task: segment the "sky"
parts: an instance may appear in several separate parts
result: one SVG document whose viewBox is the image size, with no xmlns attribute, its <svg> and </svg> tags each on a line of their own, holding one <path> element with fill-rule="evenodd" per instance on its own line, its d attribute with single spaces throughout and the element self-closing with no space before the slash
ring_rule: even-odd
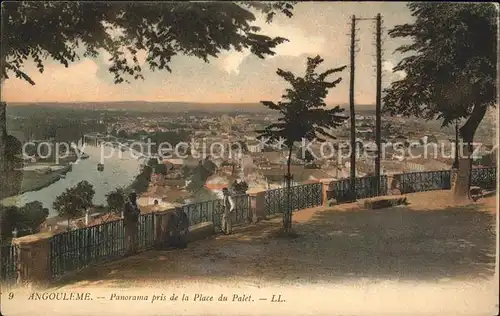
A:
<svg viewBox="0 0 500 316">
<path fill-rule="evenodd" d="M 210 63 L 189 56 L 177 56 L 172 59 L 172 72 L 162 71 L 151 72 L 148 67 L 143 67 L 144 79 L 116 85 L 107 70 L 109 56 L 102 54 L 93 60 L 83 58 L 67 67 L 50 60 L 46 61 L 44 74 L 40 74 L 32 62 L 25 63 L 25 69 L 35 82 L 35 86 L 12 76 L 2 85 L 2 100 L 8 102 L 62 102 L 147 101 L 247 103 L 256 103 L 262 100 L 278 101 L 287 85 L 276 73 L 277 68 L 289 70 L 298 75 L 303 75 L 307 58 L 319 55 L 325 59 L 321 70 L 349 64 L 350 23 L 351 15 L 369 19 L 379 13 L 383 16 L 383 87 L 388 86 L 391 82 L 404 77 L 405 73 L 392 73 L 392 69 L 402 57 L 393 51 L 404 42 L 400 39 L 391 39 L 386 32 L 396 25 L 411 22 L 413 18 L 403 2 L 302 2 L 295 6 L 293 17 L 277 16 L 272 24 L 266 24 L 263 18 L 259 16 L 254 24 L 262 27 L 262 33 L 271 36 L 282 36 L 290 41 L 275 48 L 276 55 L 263 60 L 247 52 L 226 51 L 218 57 L 210 59 Z M 359 51 L 356 55 L 355 98 L 357 104 L 375 104 L 375 21 L 360 21 L 358 27 Z M 333 105 L 349 103 L 349 67 L 337 75 L 343 78 L 338 86 L 330 90 L 326 102 Z M 139 55 L 140 62 L 144 62 L 145 52 Z"/>
</svg>

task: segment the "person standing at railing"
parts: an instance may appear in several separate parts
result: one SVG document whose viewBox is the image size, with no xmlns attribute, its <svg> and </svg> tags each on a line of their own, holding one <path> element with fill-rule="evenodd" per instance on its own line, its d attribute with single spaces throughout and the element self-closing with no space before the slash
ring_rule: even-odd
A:
<svg viewBox="0 0 500 316">
<path fill-rule="evenodd" d="M 182 208 L 177 208 L 169 212 L 168 225 L 168 241 L 169 246 L 176 248 L 186 248 L 188 241 L 188 235 L 190 223 L 187 215 Z"/>
<path fill-rule="evenodd" d="M 124 221 L 126 249 L 127 254 L 131 255 L 137 253 L 137 247 L 138 239 L 137 241 L 138 231 L 138 225 L 140 212 L 139 208 L 137 204 L 137 196 L 135 192 L 131 192 L 128 196 L 126 203 L 124 205 Z"/>
<path fill-rule="evenodd" d="M 234 200 L 229 191 L 228 188 L 223 188 L 222 193 L 223 191 L 223 207 L 222 228 L 222 232 L 227 235 L 232 233 L 232 212 L 234 211 L 235 205 Z"/>
</svg>

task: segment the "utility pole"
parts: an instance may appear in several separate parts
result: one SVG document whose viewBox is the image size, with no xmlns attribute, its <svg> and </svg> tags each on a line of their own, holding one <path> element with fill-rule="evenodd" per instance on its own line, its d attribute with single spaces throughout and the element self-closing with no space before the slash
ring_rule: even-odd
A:
<svg viewBox="0 0 500 316">
<path fill-rule="evenodd" d="M 350 192 L 352 195 L 352 199 L 355 200 L 356 198 L 356 191 L 355 187 L 356 177 L 356 141 L 355 110 L 354 97 L 355 63 L 355 59 L 356 37 L 355 33 L 356 31 L 356 18 L 353 14 L 351 24 L 351 34 L 350 57 L 350 87 L 349 91 L 350 109 L 350 123 L 351 127 L 350 134 L 351 141 L 350 164 Z"/>
<path fill-rule="evenodd" d="M 451 168 L 455 169 L 458 169 L 459 163 L 459 124 L 460 120 L 458 118 L 455 122 L 455 150 L 453 167 Z"/>
<path fill-rule="evenodd" d="M 381 63 L 382 65 L 381 32 L 381 16 L 379 12 L 376 18 L 376 131 L 375 133 L 377 150 L 377 154 L 375 158 L 375 166 L 376 186 L 376 190 L 378 196 L 380 193 L 380 183 L 381 153 L 381 94 L 382 68 Z"/>
</svg>

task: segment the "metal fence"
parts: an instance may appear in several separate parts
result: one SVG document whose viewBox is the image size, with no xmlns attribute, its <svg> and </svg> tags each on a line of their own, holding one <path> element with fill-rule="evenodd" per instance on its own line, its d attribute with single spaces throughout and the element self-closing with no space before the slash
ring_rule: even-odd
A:
<svg viewBox="0 0 500 316">
<path fill-rule="evenodd" d="M 50 264 L 52 277 L 56 278 L 66 273 L 84 268 L 91 264 L 118 259 L 125 255 L 125 244 L 123 220 L 122 219 L 98 225 L 70 231 L 54 235 L 50 239 Z"/>
<path fill-rule="evenodd" d="M 245 195 L 239 195 L 233 196 L 233 200 L 235 204 L 235 208 L 233 212 L 233 215 L 232 220 L 233 226 L 235 226 L 247 223 L 251 220 L 250 201 L 250 199 L 248 195 L 244 194 Z"/>
<path fill-rule="evenodd" d="M 439 171 L 418 172 L 399 174 L 394 176 L 394 179 L 399 182 L 401 194 L 405 194 L 409 193 L 429 191 L 436 190 L 447 190 L 451 188 L 451 170 L 443 170 Z"/>
<path fill-rule="evenodd" d="M 214 214 L 222 212 L 222 200 L 207 200 L 209 201 L 198 202 L 187 204 L 182 206 L 183 210 L 188 216 L 190 225 L 194 225 L 205 222 L 212 221 Z"/>
<path fill-rule="evenodd" d="M 322 183 L 314 183 L 312 184 L 308 184 L 298 185 L 290 187 L 290 202 L 292 211 L 312 207 L 318 206 L 322 204 Z M 285 212 L 287 204 L 287 188 L 277 188 L 279 189 L 267 190 L 265 193 L 265 206 L 267 215 L 271 215 Z"/>
<path fill-rule="evenodd" d="M 471 186 L 477 186 L 481 187 L 485 189 L 495 189 L 497 184 L 497 168 L 495 167 L 487 168 L 489 167 L 484 167 L 480 168 L 473 168 L 471 174 Z"/>
<path fill-rule="evenodd" d="M 0 245 L 0 281 L 2 284 L 7 286 L 15 284 L 17 280 L 17 262 L 18 250 L 16 246 L 9 243 Z"/>
<path fill-rule="evenodd" d="M 335 181 L 335 195 L 334 197 L 339 203 L 353 201 L 356 199 L 360 199 L 367 198 L 384 195 L 387 195 L 388 191 L 388 182 L 387 177 L 387 175 L 380 176 L 380 181 L 381 182 L 377 183 L 377 176 L 371 176 L 356 178 L 355 185 L 355 194 L 352 192 L 350 187 L 351 181 L 350 179 L 344 179 Z"/>
<path fill-rule="evenodd" d="M 155 229 L 155 217 L 153 212 L 148 214 L 141 214 L 139 217 L 138 240 L 138 250 L 144 250 L 152 248 L 154 245 L 155 233 L 154 235 Z"/>
<path fill-rule="evenodd" d="M 57 234 L 51 237 L 49 243 L 50 247 L 49 256 L 51 273 L 53 277 L 58 277 L 66 273 L 84 268 L 91 264 L 119 259 L 125 255 L 126 248 L 123 220 L 118 220 L 98 225 Z M 402 194 L 432 190 L 447 189 L 451 187 L 451 173 L 448 169 L 443 171 L 420 172 L 396 175 L 394 176 L 399 182 Z M 212 221 L 216 232 L 221 229 L 223 210 L 223 199 L 218 199 L 184 205 L 183 209 L 188 216 L 191 225 Z M 314 183 L 293 186 L 289 189 L 291 210 L 297 210 L 322 205 L 322 183 Z M 1 271 L 0 281 L 4 283 L 15 282 L 17 278 L 17 259 L 18 252 L 15 246 L 7 244 L 0 246 L 1 255 L 0 259 Z M 356 178 L 356 198 L 366 198 L 381 195 L 386 195 L 388 190 L 387 176 L 381 176 L 379 191 L 375 177 Z M 155 213 L 141 215 L 139 220 L 138 243 L 139 250 L 149 249 L 154 244 L 155 218 Z M 287 192 L 286 188 L 265 191 L 265 207 L 268 215 L 282 213 L 286 210 Z M 476 168 L 472 170 L 471 179 L 471 184 L 487 188 L 496 188 L 496 167 L 494 168 Z M 235 204 L 235 210 L 233 214 L 233 223 L 237 225 L 246 223 L 251 218 L 249 195 L 244 195 L 233 196 Z M 349 179 L 334 182 L 338 202 L 349 197 Z"/>
<path fill-rule="evenodd" d="M 212 200 L 187 204 L 183 206 L 183 210 L 187 214 L 190 221 L 190 225 L 195 225 L 204 222 L 212 221 L 216 232 L 220 231 L 222 226 L 222 217 L 224 212 L 222 199 Z M 250 207 L 249 196 L 245 194 L 243 195 L 236 195 L 232 197 L 235 204 L 235 208 L 232 214 L 232 222 L 234 226 L 236 226 L 247 222 L 250 217 Z"/>
</svg>

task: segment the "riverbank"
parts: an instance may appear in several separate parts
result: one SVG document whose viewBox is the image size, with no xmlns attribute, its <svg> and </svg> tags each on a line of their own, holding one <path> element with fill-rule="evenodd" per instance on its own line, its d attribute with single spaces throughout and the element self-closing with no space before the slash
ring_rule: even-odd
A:
<svg viewBox="0 0 500 316">
<path fill-rule="evenodd" d="M 65 175 L 72 170 L 72 165 L 70 164 L 61 168 L 53 171 L 47 174 L 41 174 L 35 171 L 23 171 L 23 181 L 20 192 L 17 194 L 23 194 L 27 192 L 37 191 L 47 187 L 58 181 Z"/>
<path fill-rule="evenodd" d="M 41 173 L 34 170 L 19 170 L 13 171 L 9 177 L 10 181 L 2 190 L 2 199 L 15 199 L 16 196 L 29 192 L 39 191 L 53 184 L 61 179 L 65 175 L 72 170 L 72 165 L 68 164 L 48 173 Z"/>
</svg>

